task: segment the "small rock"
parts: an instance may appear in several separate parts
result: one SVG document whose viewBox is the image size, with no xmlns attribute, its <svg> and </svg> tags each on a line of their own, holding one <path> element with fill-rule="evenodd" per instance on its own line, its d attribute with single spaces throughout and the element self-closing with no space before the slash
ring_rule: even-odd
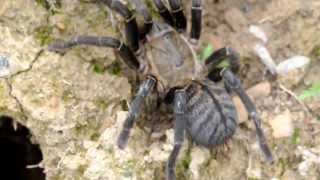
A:
<svg viewBox="0 0 320 180">
<path fill-rule="evenodd" d="M 61 22 L 57 22 L 56 26 L 60 31 L 64 31 L 66 29 L 66 25 L 65 24 Z"/>
<path fill-rule="evenodd" d="M 160 132 L 153 132 L 150 137 L 150 138 L 155 139 L 159 139 L 165 135 L 164 133 Z"/>
<path fill-rule="evenodd" d="M 273 130 L 273 136 L 276 138 L 280 138 L 289 137 L 293 134 L 294 130 L 294 128 L 290 111 L 288 110 L 283 113 L 277 116 L 271 120 L 269 122 Z"/>
<path fill-rule="evenodd" d="M 155 143 L 151 145 L 149 149 L 150 151 L 148 158 L 148 159 L 152 159 L 150 160 L 160 162 L 165 162 L 167 160 L 170 153 L 170 151 L 166 151 L 161 148 L 160 149 L 160 144 L 156 143 Z"/>
<path fill-rule="evenodd" d="M 295 56 L 291 58 L 284 61 L 279 64 L 278 63 L 277 70 L 278 74 L 280 75 L 278 79 L 281 84 L 288 88 L 291 88 L 298 84 L 305 76 L 308 65 L 310 63 L 310 59 L 308 57 L 302 56 Z"/>
<path fill-rule="evenodd" d="M 283 61 L 282 62 L 278 64 L 277 69 L 278 74 L 284 75 L 291 71 L 299 68 L 303 68 L 305 66 L 310 63 L 310 58 L 303 56 L 295 56 L 293 57 Z"/>
<path fill-rule="evenodd" d="M 276 65 L 272 57 L 271 56 L 271 55 L 267 48 L 262 44 L 256 44 L 255 48 L 254 49 L 256 53 L 259 57 L 262 63 L 267 67 L 271 74 L 276 75 L 277 73 Z"/>
<path fill-rule="evenodd" d="M 81 166 L 85 165 L 87 163 L 85 158 L 83 157 L 79 154 L 75 155 L 69 155 L 64 158 L 62 162 L 66 168 L 73 170 L 76 170 Z"/>
<path fill-rule="evenodd" d="M 268 41 L 267 35 L 265 33 L 260 27 L 254 25 L 250 25 L 249 29 L 250 33 L 251 33 L 256 37 L 263 41 L 263 43 L 267 43 Z"/>
<path fill-rule="evenodd" d="M 264 81 L 266 82 L 262 82 L 250 88 L 246 91 L 249 96 L 253 99 L 262 98 L 269 96 L 271 93 L 272 88 L 270 82 Z"/>
<path fill-rule="evenodd" d="M 210 158 L 210 154 L 208 150 L 198 147 L 194 147 L 193 149 L 192 147 L 191 158 L 192 160 L 190 164 L 190 171 L 192 172 L 193 178 L 194 179 L 199 179 L 199 173 L 200 167 L 206 160 Z"/>
<path fill-rule="evenodd" d="M 248 25 L 247 19 L 245 18 L 243 14 L 239 9 L 235 8 L 230 8 L 225 14 L 225 18 L 227 22 L 232 28 L 234 31 L 238 31 L 242 29 Z"/>
</svg>

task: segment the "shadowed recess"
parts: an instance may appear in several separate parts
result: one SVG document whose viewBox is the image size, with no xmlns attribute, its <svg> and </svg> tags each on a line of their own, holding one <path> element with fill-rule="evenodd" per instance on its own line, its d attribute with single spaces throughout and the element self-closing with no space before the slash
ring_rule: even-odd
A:
<svg viewBox="0 0 320 180">
<path fill-rule="evenodd" d="M 21 180 L 45 180 L 44 169 L 37 166 L 42 160 L 42 153 L 38 144 L 32 144 L 30 139 L 31 135 L 27 127 L 24 126 L 15 121 L 12 117 L 6 116 L 0 116 L 0 168 L 1 170 L 0 179 Z"/>
</svg>

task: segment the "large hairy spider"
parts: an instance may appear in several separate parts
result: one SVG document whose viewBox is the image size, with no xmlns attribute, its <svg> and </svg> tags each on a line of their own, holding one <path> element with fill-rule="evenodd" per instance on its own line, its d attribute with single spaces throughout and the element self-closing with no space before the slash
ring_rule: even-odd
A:
<svg viewBox="0 0 320 180">
<path fill-rule="evenodd" d="M 164 20 L 153 21 L 151 16 L 146 7 L 140 0 L 133 0 L 138 14 L 142 14 L 144 21 L 143 27 L 139 28 L 134 14 L 123 4 L 117 0 L 101 0 L 101 2 L 122 16 L 125 20 L 125 34 L 128 45 L 119 40 L 109 37 L 77 36 L 66 42 L 55 42 L 48 47 L 50 51 L 61 51 L 77 45 L 89 45 L 114 48 L 129 67 L 135 70 L 144 77 L 139 89 L 130 106 L 128 115 L 118 139 L 117 144 L 121 149 L 125 148 L 132 128 L 139 115 L 144 101 L 150 92 L 154 90 L 158 92 L 161 99 L 174 99 L 167 104 L 173 105 L 175 119 L 174 124 L 174 146 L 166 166 L 166 178 L 170 180 L 175 179 L 175 166 L 177 157 L 185 136 L 185 132 L 189 134 L 191 138 L 196 144 L 209 148 L 222 144 L 234 134 L 237 126 L 237 113 L 229 93 L 233 91 L 241 98 L 255 126 L 260 146 L 268 162 L 272 162 L 273 158 L 261 128 L 261 120 L 253 103 L 244 90 L 239 79 L 234 74 L 238 71 L 239 63 L 239 58 L 237 53 L 229 47 L 222 48 L 212 53 L 202 64 L 197 58 L 194 46 L 198 42 L 201 32 L 202 5 L 200 0 L 193 0 L 191 12 L 192 20 L 190 37 L 186 37 L 187 21 L 180 0 L 168 0 L 168 5 L 161 0 L 154 0 L 155 6 Z M 224 79 L 224 86 L 219 85 L 208 78 L 209 73 Z M 229 60 L 229 68 L 220 68 L 216 66 L 225 59 Z"/>
</svg>

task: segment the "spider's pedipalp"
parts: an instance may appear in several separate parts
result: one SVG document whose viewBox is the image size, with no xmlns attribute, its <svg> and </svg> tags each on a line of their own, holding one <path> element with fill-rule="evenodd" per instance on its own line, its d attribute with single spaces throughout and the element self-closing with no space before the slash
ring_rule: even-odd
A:
<svg viewBox="0 0 320 180">
<path fill-rule="evenodd" d="M 167 162 L 166 169 L 166 179 L 169 180 L 176 180 L 175 169 L 176 160 L 177 158 L 183 142 L 185 134 L 186 122 L 185 114 L 187 110 L 187 95 L 185 91 L 186 90 L 175 90 L 174 107 L 175 122 L 174 129 L 174 147 L 171 153 Z"/>
<path fill-rule="evenodd" d="M 187 25 L 187 20 L 185 15 L 183 11 L 183 8 L 181 4 L 180 0 L 169 0 L 169 4 L 171 8 L 171 13 L 173 17 L 174 21 L 174 24 L 177 29 L 177 31 L 181 33 L 181 32 L 185 32 Z"/>
<path fill-rule="evenodd" d="M 118 147 L 122 149 L 125 148 L 126 144 L 127 144 L 130 133 L 130 131 L 132 128 L 136 119 L 137 119 L 140 113 L 143 103 L 145 99 L 156 84 L 156 79 L 150 76 L 140 85 L 140 86 L 137 94 L 131 103 L 130 106 L 127 118 L 123 124 L 123 128 L 118 138 L 117 143 Z"/>
<path fill-rule="evenodd" d="M 135 52 L 137 52 L 139 49 L 139 32 L 138 27 L 135 16 L 132 13 L 126 6 L 119 1 L 115 0 L 101 0 L 102 2 L 103 3 L 113 10 L 117 12 L 119 14 L 125 19 L 125 30 L 126 38 L 128 42 L 129 47 Z"/>
<path fill-rule="evenodd" d="M 192 6 L 191 13 L 192 17 L 191 24 L 192 22 L 191 29 L 190 39 L 193 44 L 196 44 L 200 38 L 201 33 L 202 17 L 202 5 L 201 0 L 193 0 L 192 2 Z"/>
<path fill-rule="evenodd" d="M 163 0 L 154 0 L 155 5 L 157 8 L 159 12 L 159 13 L 162 17 L 166 23 L 172 26 L 174 26 L 174 21 L 172 15 L 171 15 L 169 10 L 167 8 L 162 1 Z"/>
<path fill-rule="evenodd" d="M 212 53 L 205 61 L 205 65 L 208 67 L 209 71 L 211 71 L 215 69 L 217 65 L 218 65 L 224 60 L 228 60 L 230 63 L 230 69 L 235 73 L 237 73 L 239 69 L 239 55 L 236 51 L 229 47 L 224 47 Z"/>
<path fill-rule="evenodd" d="M 140 68 L 140 64 L 133 52 L 126 45 L 120 41 L 114 38 L 110 37 L 105 37 L 85 36 L 77 36 L 72 38 L 68 41 L 57 41 L 49 45 L 47 49 L 50 51 L 59 52 L 64 52 L 66 49 L 71 48 L 78 45 L 89 45 L 101 47 L 109 47 L 118 50 L 119 54 L 124 62 L 125 63 L 131 68 L 134 69 L 138 70 Z"/>
</svg>

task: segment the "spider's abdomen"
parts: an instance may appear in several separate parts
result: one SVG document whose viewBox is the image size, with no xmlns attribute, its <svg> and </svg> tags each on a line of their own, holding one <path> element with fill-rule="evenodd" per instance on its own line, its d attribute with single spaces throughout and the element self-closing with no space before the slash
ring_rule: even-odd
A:
<svg viewBox="0 0 320 180">
<path fill-rule="evenodd" d="M 237 126 L 237 112 L 230 96 L 223 87 L 220 86 L 209 81 L 205 81 L 200 83 L 193 83 L 187 90 L 189 95 L 188 106 L 188 113 L 186 114 L 187 124 L 187 131 L 191 136 L 195 143 L 209 148 L 223 143 L 234 134 Z"/>
</svg>

